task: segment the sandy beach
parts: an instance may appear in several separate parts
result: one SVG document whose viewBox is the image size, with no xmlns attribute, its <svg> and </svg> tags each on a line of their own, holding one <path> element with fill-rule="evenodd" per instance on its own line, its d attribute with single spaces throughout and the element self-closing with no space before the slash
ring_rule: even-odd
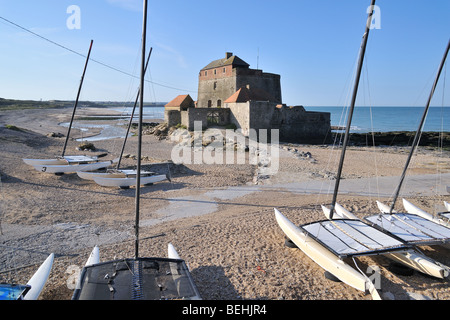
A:
<svg viewBox="0 0 450 320">
<path fill-rule="evenodd" d="M 144 135 L 142 148 L 143 156 L 147 157 L 143 164 L 152 170 L 169 173 L 173 179 L 141 188 L 140 252 L 142 256 L 167 256 L 167 243 L 172 243 L 188 264 L 202 298 L 208 300 L 371 300 L 370 296 L 339 282 L 327 280 L 322 269 L 300 250 L 286 247 L 284 234 L 275 221 L 274 208 L 278 209 L 297 225 L 325 219 L 320 206 L 330 204 L 340 150 L 330 145 L 300 145 L 279 143 L 279 169 L 271 175 L 265 172 L 264 164 L 166 164 L 152 167 L 152 163 L 168 162 L 175 142 L 152 135 Z M 56 175 L 37 171 L 23 162 L 21 158 L 46 158 L 60 155 L 65 138 L 47 136 L 52 132 L 65 134 L 67 129 L 58 124 L 69 120 L 72 109 L 66 108 L 0 111 L 1 235 L 0 282 L 25 283 L 50 253 L 55 253 L 55 261 L 48 281 L 40 298 L 44 300 L 68 300 L 72 297 L 74 280 L 95 245 L 100 247 L 101 261 L 134 255 L 134 217 L 135 189 L 106 188 L 72 174 Z M 349 147 L 343 171 L 343 191 L 337 201 L 359 217 L 377 213 L 376 200 L 388 203 L 404 166 L 409 148 L 388 146 L 382 147 Z M 420 147 L 410 166 L 408 174 L 413 177 L 432 177 L 437 183 L 420 187 L 405 182 L 401 193 L 411 202 L 430 212 L 443 211 L 443 201 L 450 201 L 450 195 L 444 189 L 450 178 L 450 153 Z M 417 299 L 450 300 L 449 279 L 435 279 L 416 272 L 409 276 L 397 275 L 389 269 L 389 260 L 382 256 L 358 257 L 359 268 L 365 271 L 371 266 L 378 266 L 381 274 L 380 292 L 385 299 L 404 300 Z M 114 159 L 120 151 L 122 139 L 94 141 L 95 152 L 83 152 L 76 149 L 80 142 L 70 139 L 66 154 L 108 154 L 104 159 Z M 450 249 L 438 246 L 420 248 L 428 256 L 450 267 Z M 137 136 L 129 137 L 125 154 L 136 154 Z M 106 109 L 80 108 L 78 116 L 104 113 Z M 99 133 L 73 130 L 73 138 Z M 136 161 L 129 157 L 124 160 L 124 165 L 134 166 Z M 5 125 L 14 125 L 21 130 L 13 130 Z M 396 207 L 402 209 L 400 200 Z M 351 186 L 359 186 L 355 191 Z"/>
</svg>

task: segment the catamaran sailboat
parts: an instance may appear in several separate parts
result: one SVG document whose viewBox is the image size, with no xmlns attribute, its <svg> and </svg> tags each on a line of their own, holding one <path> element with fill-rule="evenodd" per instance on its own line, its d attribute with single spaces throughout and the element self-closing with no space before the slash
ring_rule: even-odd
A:
<svg viewBox="0 0 450 320">
<path fill-rule="evenodd" d="M 76 100 L 74 106 L 70 123 L 66 137 L 65 142 L 61 156 L 50 159 L 23 159 L 24 162 L 29 165 L 34 167 L 37 171 L 42 172 L 59 174 L 68 173 L 73 173 L 80 170 L 95 170 L 107 167 L 113 163 L 117 162 L 117 159 L 109 161 L 100 161 L 100 157 L 96 156 L 76 155 L 66 156 L 65 153 L 70 134 L 71 129 L 75 114 L 84 78 L 92 48 L 93 40 L 91 41 L 83 72 L 80 83 Z"/>
<path fill-rule="evenodd" d="M 368 222 L 388 232 L 410 246 L 435 245 L 443 245 L 448 246 L 450 243 L 450 230 L 448 220 L 433 216 L 418 208 L 406 200 L 402 201 L 407 212 L 398 212 L 394 210 L 394 207 L 404 180 L 409 163 L 418 144 L 424 122 L 436 87 L 448 53 L 450 49 L 450 41 L 449 41 L 440 65 L 433 85 L 418 129 L 416 132 L 413 143 L 398 185 L 395 191 L 391 206 L 387 206 L 379 201 L 377 203 L 381 213 L 369 216 L 364 218 Z M 348 211 L 340 210 L 341 216 L 349 217 Z M 446 267 L 446 273 L 448 277 L 448 267 Z"/>
<path fill-rule="evenodd" d="M 360 51 L 356 76 L 343 144 L 331 208 L 325 208 L 328 215 L 328 220 L 312 222 L 301 226 L 296 226 L 276 208 L 275 211 L 275 218 L 281 229 L 291 241 L 315 262 L 338 279 L 360 291 L 371 294 L 374 299 L 381 299 L 377 289 L 368 277 L 359 270 L 355 258 L 359 256 L 365 256 L 386 254 L 401 258 L 397 260 L 421 270 L 426 270 L 430 264 L 440 272 L 436 273 L 439 277 L 446 272 L 439 265 L 415 252 L 410 252 L 410 246 L 403 241 L 382 229 L 362 220 L 345 218 L 337 219 L 334 215 L 336 207 L 336 201 L 346 148 L 348 141 L 353 111 L 355 104 L 360 76 L 374 8 L 376 0 L 372 0 Z M 344 260 L 353 260 L 354 267 Z"/>
<path fill-rule="evenodd" d="M 138 91 L 132 111 L 119 158 L 117 160 L 116 168 L 109 168 L 104 171 L 93 170 L 89 168 L 80 169 L 77 173 L 78 176 L 83 179 L 95 181 L 99 185 L 110 187 L 119 187 L 124 189 L 134 185 L 135 186 L 137 182 L 136 176 L 137 174 L 137 170 L 131 169 L 121 169 L 120 166 L 125 147 L 134 116 L 136 107 L 140 94 L 140 89 Z M 167 175 L 159 175 L 149 171 L 140 171 L 141 179 L 141 184 L 146 185 L 165 180 L 170 180 Z M 147 69 L 152 50 L 151 47 L 144 70 L 144 74 Z"/>
</svg>

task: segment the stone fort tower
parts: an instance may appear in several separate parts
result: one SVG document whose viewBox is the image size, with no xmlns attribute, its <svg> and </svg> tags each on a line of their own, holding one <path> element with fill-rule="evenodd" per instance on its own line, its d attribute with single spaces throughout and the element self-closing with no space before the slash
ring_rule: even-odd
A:
<svg viewBox="0 0 450 320">
<path fill-rule="evenodd" d="M 249 64 L 244 61 L 230 52 L 227 52 L 224 58 L 213 61 L 199 71 L 199 78 L 197 102 L 197 108 L 211 108 L 224 107 L 224 101 L 230 97 L 242 87 L 252 88 L 266 93 L 268 101 L 276 103 L 282 103 L 281 92 L 280 75 L 270 73 L 266 73 L 261 70 L 249 68 Z"/>
<path fill-rule="evenodd" d="M 240 129 L 241 133 L 248 137 L 251 130 L 278 129 L 280 141 L 288 141 L 300 143 L 324 143 L 330 139 L 330 113 L 306 111 L 303 106 L 288 106 L 282 103 L 280 75 L 264 72 L 258 69 L 250 69 L 249 64 L 228 51 L 224 58 L 213 61 L 199 71 L 198 94 L 196 103 L 189 95 L 180 95 L 165 105 L 165 122 L 170 126 L 181 124 L 190 131 L 194 130 L 196 122 L 200 122 L 203 128 L 218 126 L 234 125 L 236 129 Z"/>
</svg>

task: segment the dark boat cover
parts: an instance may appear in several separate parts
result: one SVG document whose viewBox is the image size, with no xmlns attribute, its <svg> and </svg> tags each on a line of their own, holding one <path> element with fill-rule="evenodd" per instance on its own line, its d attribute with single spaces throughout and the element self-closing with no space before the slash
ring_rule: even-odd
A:
<svg viewBox="0 0 450 320">
<path fill-rule="evenodd" d="M 200 299 L 200 296 L 187 267 L 184 260 L 163 258 L 138 258 L 136 259 L 124 259 L 95 264 L 83 268 L 78 285 L 74 292 L 72 299 L 75 300 L 158 300 L 181 299 Z"/>
</svg>

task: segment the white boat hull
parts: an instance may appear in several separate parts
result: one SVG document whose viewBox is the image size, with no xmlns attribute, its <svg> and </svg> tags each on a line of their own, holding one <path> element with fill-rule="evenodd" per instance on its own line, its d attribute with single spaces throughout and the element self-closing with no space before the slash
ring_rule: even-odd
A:
<svg viewBox="0 0 450 320">
<path fill-rule="evenodd" d="M 427 257 L 412 249 L 405 250 L 407 251 L 394 252 L 383 254 L 383 256 L 407 266 L 415 270 L 428 275 L 438 278 L 443 279 L 449 276 L 450 269 L 442 264 Z M 336 212 L 340 218 L 355 219 L 355 215 L 344 208 L 340 205 L 336 203 L 335 208 Z M 389 208 L 380 202 L 380 206 L 385 210 L 389 210 Z M 325 210 L 330 210 L 322 206 L 322 207 L 326 216 L 328 214 Z"/>
<path fill-rule="evenodd" d="M 321 267 L 332 274 L 343 282 L 356 289 L 363 292 L 370 292 L 375 299 L 380 299 L 378 294 L 371 281 L 365 276 L 346 263 L 312 238 L 307 236 L 307 233 L 303 232 L 303 230 L 295 225 L 276 209 L 274 209 L 277 222 L 280 227 L 289 239 L 308 256 Z"/>
<path fill-rule="evenodd" d="M 47 281 L 53 264 L 54 259 L 54 255 L 55 254 L 51 253 L 44 262 L 30 279 L 27 284 L 32 288 L 24 295 L 24 300 L 37 300 L 45 285 Z"/>
<path fill-rule="evenodd" d="M 450 203 L 449 203 L 445 201 L 444 200 L 444 204 L 447 211 L 450 211 Z"/>
<path fill-rule="evenodd" d="M 104 161 L 100 162 L 97 162 L 85 164 L 76 164 L 54 165 L 32 165 L 37 171 L 49 173 L 74 173 L 78 171 L 89 170 L 96 170 L 100 169 L 105 168 L 111 165 L 112 161 Z"/>
<path fill-rule="evenodd" d="M 178 253 L 174 247 L 170 242 L 168 245 L 168 258 L 173 259 L 180 259 L 181 261 L 181 258 Z"/>
<path fill-rule="evenodd" d="M 101 172 L 85 171 L 76 171 L 77 175 L 82 179 L 89 180 L 93 181 L 95 176 L 103 176 L 109 174 L 105 172 Z"/>
<path fill-rule="evenodd" d="M 96 264 L 100 262 L 99 249 L 99 247 L 97 246 L 95 246 L 92 251 L 85 265 L 86 266 L 88 266 Z"/>
<path fill-rule="evenodd" d="M 63 165 L 68 164 L 66 163 L 68 162 L 63 159 L 58 159 L 54 158 L 56 159 L 22 159 L 25 163 L 31 166 L 40 165 Z"/>
<path fill-rule="evenodd" d="M 137 177 L 122 177 L 116 178 L 96 176 L 92 179 L 98 184 L 102 186 L 109 187 L 116 187 L 125 188 L 133 186 L 136 186 Z M 166 175 L 155 175 L 142 177 L 140 179 L 141 184 L 144 185 L 151 184 L 168 179 Z"/>
<path fill-rule="evenodd" d="M 417 215 L 423 218 L 438 224 L 448 227 L 450 227 L 448 220 L 447 221 L 436 216 L 436 217 L 429 213 L 421 209 L 414 205 L 410 202 L 405 199 L 403 199 L 403 205 L 406 211 L 409 213 Z"/>
<path fill-rule="evenodd" d="M 82 179 L 94 181 L 94 178 L 98 177 L 103 178 L 116 178 L 135 177 L 137 172 L 136 170 L 126 170 L 128 169 L 120 170 L 112 169 L 104 172 L 86 171 L 77 171 L 77 175 Z M 141 171 L 141 178 L 147 175 L 151 175 L 151 172 L 145 171 Z"/>
</svg>

